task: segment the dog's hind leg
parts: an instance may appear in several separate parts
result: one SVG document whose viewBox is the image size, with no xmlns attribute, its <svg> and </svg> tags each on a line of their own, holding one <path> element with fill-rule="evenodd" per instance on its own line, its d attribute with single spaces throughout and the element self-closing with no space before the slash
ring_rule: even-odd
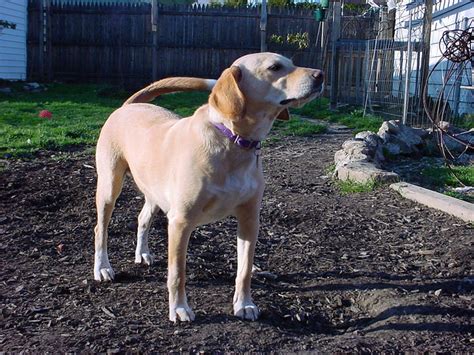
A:
<svg viewBox="0 0 474 355">
<path fill-rule="evenodd" d="M 178 320 L 183 321 L 193 321 L 195 317 L 193 312 L 188 304 L 185 289 L 186 267 L 186 258 L 188 243 L 193 227 L 189 225 L 186 218 L 178 218 L 169 218 L 168 233 L 168 280 L 167 280 L 169 295 L 169 319 L 174 322 Z"/>
<path fill-rule="evenodd" d="M 148 236 L 149 232 L 152 222 L 153 218 L 158 211 L 158 207 L 146 199 L 143 207 L 139 215 L 138 220 L 137 243 L 135 255 L 135 263 L 144 263 L 148 265 L 152 264 L 154 260 L 153 256 L 150 252 L 148 244 Z"/>
<path fill-rule="evenodd" d="M 97 170 L 98 176 L 96 197 L 97 215 L 97 224 L 95 228 L 95 245 L 94 268 L 94 279 L 98 281 L 111 281 L 114 277 L 114 272 L 109 262 L 107 246 L 108 234 L 108 227 L 116 200 L 120 194 L 122 188 L 123 180 L 127 167 L 126 161 L 108 156 L 101 156 L 98 147 L 97 160 Z"/>
</svg>

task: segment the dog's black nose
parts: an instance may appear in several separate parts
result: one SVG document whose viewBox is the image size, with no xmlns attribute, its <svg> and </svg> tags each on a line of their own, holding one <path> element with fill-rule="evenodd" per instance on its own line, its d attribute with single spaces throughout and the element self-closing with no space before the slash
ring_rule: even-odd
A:
<svg viewBox="0 0 474 355">
<path fill-rule="evenodd" d="M 320 82 L 323 82 L 324 78 L 324 72 L 322 70 L 316 69 L 312 71 L 312 77 L 316 80 Z"/>
</svg>

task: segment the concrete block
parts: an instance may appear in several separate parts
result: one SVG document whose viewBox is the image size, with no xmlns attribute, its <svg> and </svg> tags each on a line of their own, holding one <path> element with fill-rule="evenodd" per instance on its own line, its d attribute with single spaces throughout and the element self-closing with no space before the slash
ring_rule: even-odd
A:
<svg viewBox="0 0 474 355">
<path fill-rule="evenodd" d="M 449 196 L 408 183 L 402 182 L 389 185 L 392 189 L 400 193 L 403 197 L 422 204 L 428 207 L 442 211 L 468 222 L 474 222 L 474 204 L 469 203 Z"/>
</svg>

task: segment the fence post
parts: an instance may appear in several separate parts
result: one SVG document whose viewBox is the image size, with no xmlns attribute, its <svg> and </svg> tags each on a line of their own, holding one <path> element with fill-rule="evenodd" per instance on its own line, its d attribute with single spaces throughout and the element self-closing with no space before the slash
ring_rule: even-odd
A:
<svg viewBox="0 0 474 355">
<path fill-rule="evenodd" d="M 425 7 L 425 11 L 423 21 L 423 34 L 421 66 L 421 91 L 422 95 L 425 95 L 424 90 L 428 77 L 430 69 L 429 70 L 430 54 L 431 26 L 432 18 L 433 0 L 424 0 Z M 428 93 L 425 94 L 428 95 Z"/>
<path fill-rule="evenodd" d="M 336 0 L 333 4 L 333 21 L 331 31 L 331 71 L 330 75 L 331 79 L 330 86 L 331 84 L 330 93 L 330 108 L 335 109 L 337 105 L 337 96 L 338 92 L 337 88 L 338 65 L 338 51 L 337 42 L 340 37 L 341 25 L 341 2 Z"/>
<path fill-rule="evenodd" d="M 408 111 L 409 99 L 410 76 L 412 51 L 412 12 L 410 11 L 408 31 L 407 55 L 406 66 L 405 80 L 404 95 L 403 106 L 402 123 L 406 125 Z"/>
<path fill-rule="evenodd" d="M 51 9 L 51 0 L 45 0 L 46 5 L 45 9 L 46 9 L 45 17 L 46 25 L 45 29 L 46 55 L 46 77 L 46 81 L 51 82 L 53 78 L 52 71 L 52 38 Z"/>
<path fill-rule="evenodd" d="M 266 0 L 262 0 L 261 8 L 260 27 L 260 51 L 262 52 L 266 52 L 267 50 L 266 38 L 267 18 L 267 5 Z"/>
<path fill-rule="evenodd" d="M 51 81 L 51 71 L 52 67 L 51 62 L 51 17 L 50 0 L 39 0 L 39 54 L 38 58 L 39 62 L 39 71 L 38 76 L 41 81 Z"/>
<path fill-rule="evenodd" d="M 39 51 L 38 56 L 38 76 L 41 82 L 44 78 L 44 53 L 45 49 L 44 45 L 45 15 L 44 11 L 45 11 L 44 1 L 43 0 L 39 0 L 39 26 L 38 41 L 39 39 L 38 48 Z"/>
<path fill-rule="evenodd" d="M 152 78 L 155 82 L 158 78 L 158 40 L 158 0 L 152 0 L 151 11 L 151 19 L 152 39 L 153 43 L 152 52 Z"/>
</svg>

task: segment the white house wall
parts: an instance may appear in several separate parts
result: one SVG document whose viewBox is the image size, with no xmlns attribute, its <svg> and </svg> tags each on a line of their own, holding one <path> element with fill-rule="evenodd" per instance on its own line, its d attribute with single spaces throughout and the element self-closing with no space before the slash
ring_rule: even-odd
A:
<svg viewBox="0 0 474 355">
<path fill-rule="evenodd" d="M 26 80 L 27 50 L 26 46 L 27 20 L 27 0 L 0 0 L 0 19 L 16 24 L 16 29 L 12 29 L 4 28 L 0 30 L 0 78 L 5 79 Z"/>
<path fill-rule="evenodd" d="M 432 69 L 440 59 L 442 55 L 439 46 L 439 42 L 445 30 L 464 29 L 468 27 L 474 27 L 474 3 L 470 0 L 435 0 L 433 7 L 433 17 L 431 26 L 430 55 L 429 65 Z M 402 41 L 407 41 L 408 37 L 408 21 L 412 13 L 412 41 L 422 42 L 422 30 L 423 26 L 422 21 L 424 11 L 422 3 L 418 6 L 414 6 L 411 10 L 407 10 L 406 5 L 412 1 L 405 0 L 397 5 L 396 27 L 395 40 Z M 447 70 L 451 63 L 445 60 L 436 69 L 430 77 L 428 92 L 430 97 L 437 97 L 443 88 L 443 83 Z M 459 94 L 458 114 L 474 113 L 474 90 L 470 90 L 466 88 L 461 88 Z M 465 87 L 471 87 L 474 85 L 473 80 L 473 68 L 469 63 L 460 77 L 462 81 L 461 85 Z M 416 57 L 412 57 L 412 64 L 410 72 L 411 77 L 410 93 L 413 94 L 415 90 L 414 78 L 416 75 Z M 444 94 L 449 93 L 450 108 L 454 108 L 456 104 L 453 100 L 454 90 L 447 86 Z M 400 54 L 396 54 L 396 59 L 400 58 Z"/>
</svg>

